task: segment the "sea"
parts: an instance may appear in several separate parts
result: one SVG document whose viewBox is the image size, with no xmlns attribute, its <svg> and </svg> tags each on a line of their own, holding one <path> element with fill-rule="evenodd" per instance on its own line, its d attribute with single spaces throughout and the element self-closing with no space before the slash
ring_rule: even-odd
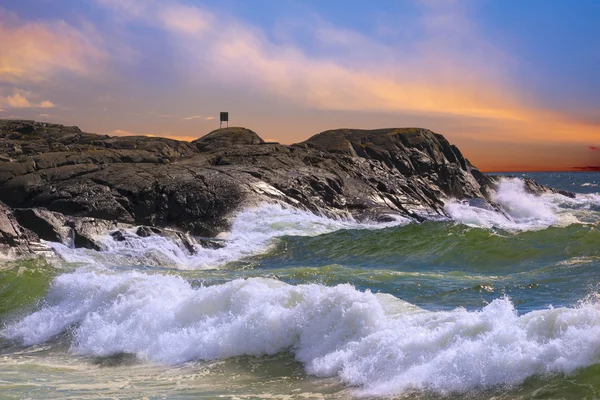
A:
<svg viewBox="0 0 600 400">
<path fill-rule="evenodd" d="M 122 242 L 103 236 L 104 251 L 71 248 L 51 242 L 55 255 L 26 260 L 4 259 L 0 261 L 0 399 L 377 399 L 598 399 L 600 390 L 600 172 L 565 173 L 514 173 L 502 179 L 494 196 L 500 209 L 481 208 L 471 203 L 449 200 L 444 208 L 450 217 L 422 222 L 401 219 L 385 223 L 328 218 L 276 204 L 263 204 L 235 214 L 231 229 L 217 238 L 224 247 L 215 249 L 198 248 L 193 256 L 163 237 L 139 237 L 129 231 Z M 524 188 L 522 177 L 578 194 L 573 198 L 557 194 L 531 195 Z"/>
</svg>

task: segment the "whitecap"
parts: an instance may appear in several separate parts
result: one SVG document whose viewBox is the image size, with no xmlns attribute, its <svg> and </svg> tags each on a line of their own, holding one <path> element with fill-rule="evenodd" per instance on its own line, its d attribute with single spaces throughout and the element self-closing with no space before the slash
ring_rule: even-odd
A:
<svg viewBox="0 0 600 400">
<path fill-rule="evenodd" d="M 208 287 L 193 287 L 182 277 L 144 274 L 137 272 L 115 274 L 108 272 L 82 270 L 59 276 L 53 284 L 43 308 L 4 328 L 1 333 L 4 337 L 30 345 L 42 343 L 67 330 L 72 328 L 72 352 L 96 357 L 130 352 L 143 360 L 170 365 L 196 360 L 213 360 L 245 355 L 257 356 L 270 355 L 286 351 L 292 352 L 310 374 L 322 377 L 338 377 L 349 385 L 358 387 L 358 394 L 375 395 L 391 395 L 413 390 L 427 390 L 440 393 L 463 392 L 500 385 L 519 384 L 532 375 L 552 373 L 568 373 L 600 361 L 600 308 L 591 301 L 576 307 L 539 310 L 519 315 L 508 298 L 498 298 L 480 310 L 427 311 L 389 295 L 358 291 L 351 285 L 326 286 L 315 284 L 289 285 L 273 279 L 262 278 L 240 279 Z"/>
<path fill-rule="evenodd" d="M 224 240 L 225 247 L 217 249 L 205 248 L 196 244 L 193 255 L 179 244 L 168 238 L 160 236 L 139 237 L 134 230 L 125 233 L 123 241 L 116 241 L 108 234 L 95 238 L 105 248 L 101 251 L 68 247 L 58 243 L 48 243 L 65 262 L 102 266 L 106 265 L 153 266 L 182 269 L 208 269 L 221 267 L 231 262 L 267 252 L 275 242 L 275 238 L 286 236 L 315 236 L 343 229 L 377 229 L 409 223 L 408 219 L 398 218 L 392 222 L 382 223 L 358 222 L 351 217 L 334 219 L 279 204 L 263 204 L 257 207 L 246 209 L 235 215 L 230 231 L 220 234 L 218 238 Z"/>
<path fill-rule="evenodd" d="M 573 198 L 558 194 L 546 193 L 548 194 L 537 195 L 527 192 L 523 180 L 516 178 L 501 178 L 496 190 L 491 193 L 492 199 L 500 209 L 484 208 L 472 205 L 467 202 L 452 200 L 445 205 L 445 211 L 455 221 L 471 226 L 519 231 L 544 229 L 553 226 L 566 226 L 576 223 L 594 223 L 600 221 L 600 196 L 588 194 L 578 194 Z"/>
</svg>

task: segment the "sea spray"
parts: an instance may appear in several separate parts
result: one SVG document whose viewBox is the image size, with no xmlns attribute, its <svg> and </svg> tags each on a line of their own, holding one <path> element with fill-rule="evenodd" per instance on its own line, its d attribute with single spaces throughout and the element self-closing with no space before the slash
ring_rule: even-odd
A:
<svg viewBox="0 0 600 400">
<path fill-rule="evenodd" d="M 501 178 L 496 191 L 492 193 L 492 199 L 500 209 L 486 208 L 474 206 L 467 202 L 455 201 L 449 201 L 445 207 L 445 211 L 453 220 L 467 225 L 485 228 L 493 228 L 513 231 L 536 230 L 543 229 L 553 226 L 566 226 L 576 223 L 595 223 L 599 221 L 597 210 L 600 211 L 600 196 L 589 194 L 580 194 L 573 198 L 558 194 L 545 194 L 537 195 L 527 192 L 523 180 L 516 178 Z"/>
<path fill-rule="evenodd" d="M 389 295 L 358 291 L 348 284 L 331 287 L 314 284 L 291 286 L 274 279 L 260 278 L 234 280 L 224 284 L 194 288 L 182 277 L 134 272 L 120 273 L 81 270 L 57 277 L 43 307 L 38 311 L 4 328 L 1 335 L 27 345 L 41 343 L 68 329 L 73 329 L 72 352 L 97 357 L 131 352 L 144 360 L 167 364 L 177 364 L 192 360 L 220 359 L 243 355 L 262 356 L 290 350 L 310 374 L 323 377 L 336 376 L 368 395 L 386 395 L 421 389 L 442 393 L 467 391 L 500 385 L 518 384 L 533 375 L 571 372 L 600 361 L 600 309 L 596 303 L 586 302 L 571 308 L 544 309 L 519 315 L 508 298 L 498 298 L 478 311 L 456 310 L 444 312 L 426 311 Z"/>
<path fill-rule="evenodd" d="M 133 231 L 125 233 L 122 241 L 116 241 L 108 234 L 97 239 L 106 250 L 100 252 L 87 249 L 75 249 L 56 243 L 50 244 L 59 256 L 67 262 L 95 265 L 135 265 L 156 266 L 181 269 L 208 269 L 221 267 L 231 262 L 266 252 L 273 243 L 274 238 L 286 236 L 313 236 L 344 229 L 378 229 L 406 224 L 410 220 L 399 218 L 389 223 L 359 223 L 351 218 L 343 219 L 333 219 L 278 204 L 264 204 L 258 207 L 247 209 L 237 214 L 233 220 L 231 230 L 218 236 L 223 240 L 224 247 L 219 249 L 205 248 L 196 244 L 193 254 L 168 238 L 158 236 L 140 237 Z"/>
</svg>

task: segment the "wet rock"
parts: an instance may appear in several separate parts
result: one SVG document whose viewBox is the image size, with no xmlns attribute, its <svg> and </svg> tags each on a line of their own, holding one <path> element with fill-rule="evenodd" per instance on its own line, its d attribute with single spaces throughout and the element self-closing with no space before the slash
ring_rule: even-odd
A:
<svg viewBox="0 0 600 400">
<path fill-rule="evenodd" d="M 5 247 L 27 247 L 29 241 L 37 239 L 33 233 L 28 231 L 21 226 L 19 224 L 13 214 L 11 209 L 3 203 L 0 203 L 0 246 Z"/>
<path fill-rule="evenodd" d="M 159 235 L 161 234 L 161 230 L 157 228 L 153 227 L 143 226 L 141 226 L 137 228 L 136 233 L 138 236 L 143 237 L 148 237 L 152 235 Z"/>
<path fill-rule="evenodd" d="M 110 233 L 110 235 L 113 239 L 113 240 L 117 242 L 121 242 L 126 241 L 126 239 L 125 234 L 121 230 Z"/>
<path fill-rule="evenodd" d="M 105 250 L 105 247 L 102 243 L 102 238 L 109 232 L 123 226 L 117 222 L 93 218 L 78 218 L 68 220 L 68 224 L 73 230 L 73 245 L 77 248 L 86 248 L 94 250 Z"/>
<path fill-rule="evenodd" d="M 71 230 L 66 225 L 65 217 L 61 214 L 42 209 L 15 209 L 14 214 L 16 219 L 20 225 L 35 233 L 39 238 L 47 241 L 58 242 L 65 244 L 69 244 L 70 240 L 70 234 Z"/>
<path fill-rule="evenodd" d="M 213 249 L 213 250 L 218 249 L 224 248 L 226 245 L 226 241 L 222 240 L 218 240 L 209 238 L 194 238 L 194 241 L 204 248 Z"/>
</svg>

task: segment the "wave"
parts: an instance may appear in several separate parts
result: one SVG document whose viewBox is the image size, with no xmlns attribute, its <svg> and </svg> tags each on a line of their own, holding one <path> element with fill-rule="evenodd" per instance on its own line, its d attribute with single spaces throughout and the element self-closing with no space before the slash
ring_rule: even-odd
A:
<svg viewBox="0 0 600 400">
<path fill-rule="evenodd" d="M 4 263 L 0 267 L 0 319 L 17 310 L 21 310 L 25 307 L 30 306 L 43 297 L 50 286 L 52 279 L 59 272 L 49 265 L 41 258 L 23 260 Z"/>
<path fill-rule="evenodd" d="M 360 223 L 351 218 L 343 219 L 333 219 L 277 204 L 264 204 L 258 207 L 245 210 L 235 215 L 230 232 L 221 234 L 218 238 L 223 240 L 225 247 L 217 249 L 205 248 L 196 244 L 193 255 L 182 246 L 167 238 L 159 236 L 140 237 L 134 231 L 126 232 L 123 241 L 116 241 L 108 234 L 97 239 L 105 248 L 101 252 L 85 249 L 74 249 L 58 243 L 48 243 L 65 262 L 102 266 L 109 265 L 121 265 L 134 266 L 139 265 L 164 267 L 182 269 L 206 269 L 217 268 L 241 259 L 263 253 L 269 250 L 274 238 L 288 236 L 314 236 L 339 230 L 352 229 L 377 229 L 405 224 L 410 221 L 400 218 L 390 223 Z"/>
<path fill-rule="evenodd" d="M 551 226 L 566 226 L 576 223 L 596 223 L 600 221 L 600 196 L 592 194 L 577 194 L 574 199 L 560 194 L 549 194 L 535 195 L 527 192 L 523 180 L 516 178 L 501 178 L 496 191 L 492 193 L 492 199 L 499 206 L 498 210 L 487 207 L 480 207 L 469 202 L 451 201 L 446 204 L 445 210 L 452 219 L 466 225 L 487 228 L 494 228 L 512 231 L 537 230 L 547 228 Z"/>
<path fill-rule="evenodd" d="M 414 268 L 419 271 L 435 269 L 441 267 L 483 272 L 505 273 L 508 266 L 513 271 L 526 271 L 531 269 L 532 262 L 546 265 L 577 257 L 600 257 L 600 231 L 593 225 L 574 224 L 567 227 L 550 227 L 546 229 L 521 232 L 494 232 L 487 229 L 469 227 L 451 222 L 427 222 L 419 224 L 411 224 L 401 227 L 367 231 L 341 231 L 315 237 L 296 238 L 292 237 L 282 238 L 276 247 L 257 261 L 262 268 L 276 268 L 280 265 L 293 266 L 319 266 L 332 264 L 405 270 Z"/>
<path fill-rule="evenodd" d="M 338 377 L 365 395 L 391 395 L 413 390 L 426 390 L 444 394 L 518 384 L 533 375 L 571 372 L 600 362 L 600 309 L 596 303 L 586 302 L 577 307 L 539 310 L 519 315 L 508 298 L 497 299 L 478 311 L 470 312 L 460 308 L 446 312 L 426 311 L 390 295 L 361 292 L 348 284 L 331 287 L 314 284 L 292 286 L 273 279 L 254 278 L 206 287 L 194 287 L 182 277 L 146 274 L 135 272 L 119 273 L 79 270 L 56 278 L 41 309 L 17 322 L 5 326 L 1 333 L 5 338 L 28 345 L 42 343 L 61 333 L 72 330 L 71 352 L 92 356 L 108 356 L 118 354 L 136 354 L 139 359 L 171 365 L 194 360 L 212 360 L 244 355 L 259 356 L 289 351 L 302 363 L 309 374 L 321 377 Z"/>
</svg>

